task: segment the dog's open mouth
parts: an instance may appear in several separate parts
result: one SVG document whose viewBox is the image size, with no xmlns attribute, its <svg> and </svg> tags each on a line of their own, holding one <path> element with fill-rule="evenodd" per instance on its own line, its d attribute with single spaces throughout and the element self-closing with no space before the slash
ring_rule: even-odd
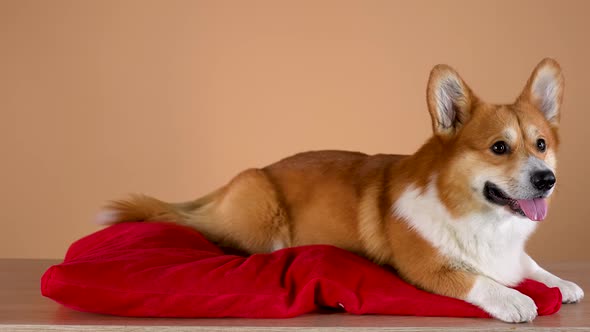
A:
<svg viewBox="0 0 590 332">
<path fill-rule="evenodd" d="M 488 201 L 498 205 L 505 206 L 512 212 L 535 221 L 540 221 L 546 218 L 547 211 L 547 204 L 545 198 L 519 199 L 515 199 L 510 197 L 496 185 L 490 182 L 486 182 L 484 189 L 484 195 Z"/>
</svg>

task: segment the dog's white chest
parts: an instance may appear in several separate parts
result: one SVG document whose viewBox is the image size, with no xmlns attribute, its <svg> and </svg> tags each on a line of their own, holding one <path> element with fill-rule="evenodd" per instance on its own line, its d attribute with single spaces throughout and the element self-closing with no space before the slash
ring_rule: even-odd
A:
<svg viewBox="0 0 590 332">
<path fill-rule="evenodd" d="M 423 194 L 420 190 L 412 187 L 408 188 L 395 203 L 393 213 L 407 221 L 411 227 L 460 268 L 468 270 L 485 275 L 505 285 L 513 285 L 521 281 L 524 271 L 521 263 L 524 253 L 524 243 L 535 227 L 535 222 L 507 213 L 499 213 L 492 211 L 486 214 L 477 214 L 457 219 L 452 217 L 440 201 L 434 187 L 430 186 Z"/>
</svg>

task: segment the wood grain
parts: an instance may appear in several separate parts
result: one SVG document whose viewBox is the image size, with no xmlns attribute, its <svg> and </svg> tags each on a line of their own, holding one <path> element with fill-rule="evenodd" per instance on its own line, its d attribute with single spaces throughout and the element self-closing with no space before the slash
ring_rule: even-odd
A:
<svg viewBox="0 0 590 332">
<path fill-rule="evenodd" d="M 577 304 L 564 304 L 560 312 L 551 316 L 539 317 L 531 323 L 513 325 L 490 319 L 387 316 L 366 315 L 358 316 L 339 313 L 311 314 L 289 319 L 174 319 L 152 318 L 133 318 L 109 316 L 79 312 L 68 309 L 40 295 L 40 276 L 50 265 L 60 263 L 54 260 L 37 260 L 3 259 L 0 263 L 0 331 L 179 331 L 368 331 L 532 331 L 536 330 L 559 331 L 590 331 L 590 306 L 587 298 Z M 546 265 L 550 270 L 559 276 L 576 282 L 588 292 L 590 288 L 590 262 L 575 262 Z"/>
</svg>

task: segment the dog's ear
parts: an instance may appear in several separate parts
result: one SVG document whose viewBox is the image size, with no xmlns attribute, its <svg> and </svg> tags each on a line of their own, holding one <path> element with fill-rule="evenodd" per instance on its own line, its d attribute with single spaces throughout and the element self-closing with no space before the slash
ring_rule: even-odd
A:
<svg viewBox="0 0 590 332">
<path fill-rule="evenodd" d="M 469 118 L 473 105 L 475 104 L 476 98 L 467 85 L 453 68 L 442 64 L 434 67 L 431 71 L 427 89 L 427 98 L 428 106 L 432 121 L 433 130 L 435 134 L 443 136 L 449 136 L 454 134 Z"/>
<path fill-rule="evenodd" d="M 536 107 L 553 126 L 557 126 L 559 123 L 561 105 L 563 96 L 564 80 L 560 65 L 554 59 L 546 58 L 541 61 L 534 69 L 523 91 L 517 101 L 517 103 L 527 102 Z"/>
</svg>

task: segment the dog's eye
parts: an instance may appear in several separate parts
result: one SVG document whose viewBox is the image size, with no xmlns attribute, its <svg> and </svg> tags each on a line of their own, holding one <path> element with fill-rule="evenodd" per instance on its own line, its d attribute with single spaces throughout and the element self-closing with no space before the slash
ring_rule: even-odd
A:
<svg viewBox="0 0 590 332">
<path fill-rule="evenodd" d="M 537 147 L 540 152 L 544 152 L 546 149 L 546 143 L 544 139 L 538 139 L 537 142 Z"/>
<path fill-rule="evenodd" d="M 497 141 L 492 145 L 491 150 L 494 153 L 498 155 L 501 155 L 507 153 L 509 150 L 509 148 L 505 141 Z"/>
</svg>

